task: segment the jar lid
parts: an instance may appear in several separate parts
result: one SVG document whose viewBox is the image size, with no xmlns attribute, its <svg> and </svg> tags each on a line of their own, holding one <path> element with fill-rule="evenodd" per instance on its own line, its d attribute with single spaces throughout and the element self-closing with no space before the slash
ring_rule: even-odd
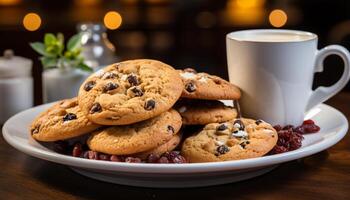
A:
<svg viewBox="0 0 350 200">
<path fill-rule="evenodd" d="M 13 50 L 9 49 L 8 49 L 6 50 L 5 50 L 2 57 L 0 57 L 0 78 L 5 78 L 22 77 L 26 77 L 31 76 L 32 60 L 23 57 L 17 56 L 15 56 Z"/>
</svg>

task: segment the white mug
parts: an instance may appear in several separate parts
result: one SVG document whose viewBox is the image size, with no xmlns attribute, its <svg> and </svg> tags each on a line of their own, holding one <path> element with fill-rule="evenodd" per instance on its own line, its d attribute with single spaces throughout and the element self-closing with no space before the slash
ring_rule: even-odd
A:
<svg viewBox="0 0 350 200">
<path fill-rule="evenodd" d="M 350 75 L 349 65 L 350 63 L 350 55 L 347 49 L 338 45 L 331 45 L 319 50 L 317 48 L 317 35 L 305 31 L 261 29 L 259 30 L 246 30 L 229 33 L 226 37 L 227 57 L 230 82 L 239 86 L 242 92 L 242 97 L 240 100 L 241 112 L 247 117 L 258 119 L 262 119 L 274 125 L 285 125 L 289 124 L 294 125 L 300 125 L 303 121 L 305 112 L 309 110 L 313 107 L 325 101 L 337 93 L 345 86 L 349 79 Z M 332 54 L 338 55 L 344 62 L 344 71 L 340 79 L 333 85 L 329 87 L 319 87 L 315 90 L 311 90 L 314 77 L 314 72 L 323 72 L 323 62 L 326 57 Z"/>
</svg>

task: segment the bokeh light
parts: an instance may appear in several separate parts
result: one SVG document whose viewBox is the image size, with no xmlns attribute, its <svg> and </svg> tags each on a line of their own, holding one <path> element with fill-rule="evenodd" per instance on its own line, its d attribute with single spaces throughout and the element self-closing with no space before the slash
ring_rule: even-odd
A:
<svg viewBox="0 0 350 200">
<path fill-rule="evenodd" d="M 284 26 L 286 24 L 288 17 L 286 13 L 287 12 L 283 12 L 285 11 L 278 9 L 276 9 L 272 11 L 269 15 L 269 21 L 271 25 L 278 28 Z"/>
<path fill-rule="evenodd" d="M 23 25 L 26 30 L 31 31 L 35 31 L 40 28 L 41 24 L 41 19 L 39 15 L 35 13 L 29 13 L 25 15 L 23 19 Z"/>
<path fill-rule="evenodd" d="M 10 6 L 18 4 L 22 1 L 20 0 L 0 0 L 0 5 L 3 6 Z"/>
<path fill-rule="evenodd" d="M 104 17 L 104 25 L 109 29 L 114 30 L 120 27 L 122 23 L 122 19 L 121 15 L 118 12 L 114 11 L 110 11 L 106 13 Z"/>
<path fill-rule="evenodd" d="M 237 7 L 241 8 L 245 9 L 243 8 L 248 8 L 259 7 L 263 5 L 264 5 L 265 1 L 266 0 L 235 0 L 235 3 Z"/>
</svg>

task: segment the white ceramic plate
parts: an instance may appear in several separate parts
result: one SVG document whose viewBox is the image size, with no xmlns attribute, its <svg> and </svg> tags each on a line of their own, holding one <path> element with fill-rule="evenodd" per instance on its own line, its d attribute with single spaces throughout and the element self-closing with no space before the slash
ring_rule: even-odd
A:
<svg viewBox="0 0 350 200">
<path fill-rule="evenodd" d="M 307 114 L 306 118 L 311 118 L 321 127 L 321 131 L 317 133 L 306 135 L 301 148 L 294 151 L 281 154 L 242 160 L 211 163 L 169 164 L 120 163 L 116 162 L 100 161 L 77 158 L 56 153 L 40 144 L 31 138 L 28 132 L 28 126 L 35 116 L 50 106 L 49 104 L 29 109 L 18 114 L 9 119 L 3 126 L 3 136 L 8 143 L 17 149 L 25 153 L 38 158 L 70 166 L 75 171 L 83 175 L 100 180 L 120 184 L 147 187 L 191 187 L 215 185 L 238 181 L 254 177 L 265 173 L 271 170 L 279 164 L 311 155 L 326 149 L 334 145 L 344 137 L 348 129 L 348 124 L 347 120 L 341 112 L 327 105 L 323 104 L 313 109 Z"/>
</svg>

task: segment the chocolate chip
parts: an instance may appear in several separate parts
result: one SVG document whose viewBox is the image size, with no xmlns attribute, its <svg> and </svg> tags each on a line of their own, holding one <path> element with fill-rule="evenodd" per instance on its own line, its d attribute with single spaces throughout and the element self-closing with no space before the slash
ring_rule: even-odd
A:
<svg viewBox="0 0 350 200">
<path fill-rule="evenodd" d="M 116 89 L 120 86 L 119 85 L 115 83 L 111 82 L 107 83 L 104 87 L 103 91 L 105 92 Z"/>
<path fill-rule="evenodd" d="M 102 110 L 102 108 L 100 104 L 98 103 L 94 103 L 91 108 L 90 110 L 90 114 L 96 113 L 97 112 L 101 112 Z"/>
<path fill-rule="evenodd" d="M 221 124 L 217 127 L 217 131 L 223 131 L 227 129 L 228 128 L 226 124 L 224 123 L 222 124 Z"/>
<path fill-rule="evenodd" d="M 167 127 L 167 131 L 171 133 L 172 134 L 176 133 L 175 132 L 175 130 L 172 126 L 168 125 Z"/>
<path fill-rule="evenodd" d="M 136 75 L 132 74 L 130 74 L 127 78 L 127 79 L 131 86 L 135 86 L 139 84 L 138 80 Z"/>
<path fill-rule="evenodd" d="M 141 88 L 135 86 L 131 88 L 131 90 L 134 94 L 135 97 L 139 97 L 143 95 L 144 94 L 142 90 L 141 89 Z"/>
<path fill-rule="evenodd" d="M 186 84 L 185 87 L 186 91 L 190 92 L 191 93 L 195 91 L 196 91 L 196 87 L 194 83 L 192 82 L 190 82 Z"/>
<path fill-rule="evenodd" d="M 264 122 L 262 121 L 264 120 L 259 119 L 255 121 L 256 125 L 258 125 Z"/>
<path fill-rule="evenodd" d="M 94 81 L 90 81 L 88 82 L 84 85 L 84 89 L 85 91 L 89 91 L 94 87 L 96 83 Z"/>
<path fill-rule="evenodd" d="M 230 151 L 230 148 L 228 146 L 224 145 L 221 145 L 217 147 L 217 151 L 219 155 L 225 154 L 226 153 Z"/>
<path fill-rule="evenodd" d="M 150 99 L 146 101 L 144 107 L 146 110 L 151 110 L 155 108 L 156 102 L 152 99 Z"/>
<path fill-rule="evenodd" d="M 239 144 L 244 150 L 246 146 L 246 145 L 250 144 L 250 141 L 245 141 Z"/>
<path fill-rule="evenodd" d="M 73 113 L 68 113 L 63 117 L 63 121 L 68 121 L 72 120 L 77 119 L 77 116 Z"/>
<path fill-rule="evenodd" d="M 40 125 L 35 126 L 32 130 L 31 128 L 31 133 L 34 134 L 40 133 L 39 132 Z"/>
<path fill-rule="evenodd" d="M 244 130 L 245 128 L 244 124 L 243 123 L 240 119 L 236 119 L 233 124 L 235 125 L 236 124 L 240 125 L 239 126 L 238 130 L 239 129 L 240 130 Z"/>
<path fill-rule="evenodd" d="M 196 74 L 197 72 L 195 69 L 191 68 L 186 68 L 182 71 Z"/>
</svg>

